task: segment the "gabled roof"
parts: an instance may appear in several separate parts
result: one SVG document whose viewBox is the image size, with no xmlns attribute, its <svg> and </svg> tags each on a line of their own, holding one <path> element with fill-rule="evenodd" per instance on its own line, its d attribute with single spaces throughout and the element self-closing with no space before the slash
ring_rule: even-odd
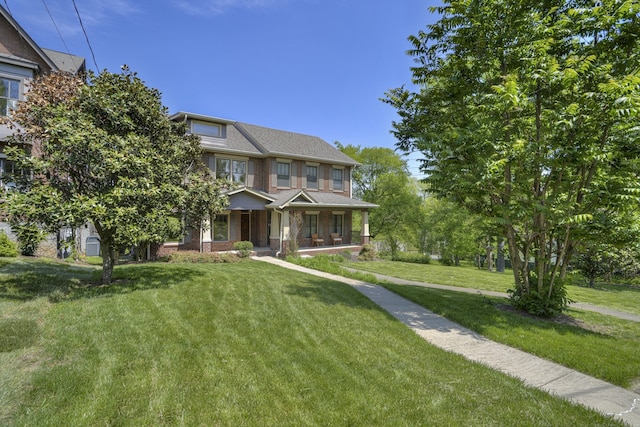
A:
<svg viewBox="0 0 640 427">
<path fill-rule="evenodd" d="M 313 161 L 325 161 L 339 165 L 356 166 L 358 163 L 319 137 L 264 127 L 220 118 L 185 112 L 179 112 L 169 117 L 173 120 L 196 120 L 222 124 L 226 125 L 226 138 L 200 137 L 203 148 L 216 151 L 258 157 L 279 157 Z"/>
<path fill-rule="evenodd" d="M 325 208 L 331 208 L 335 209 L 346 208 L 358 208 L 363 209 L 376 208 L 378 205 L 347 197 L 336 193 L 314 192 L 310 192 L 303 190 L 288 190 L 272 195 L 276 199 L 271 203 L 266 205 L 267 208 L 276 209 L 283 209 L 291 207 L 312 209 Z"/>
<path fill-rule="evenodd" d="M 0 8 L 0 15 L 16 30 L 18 34 L 27 44 L 50 69 L 55 71 L 59 69 L 55 62 L 50 58 L 48 56 L 18 23 L 1 5 Z"/>
</svg>

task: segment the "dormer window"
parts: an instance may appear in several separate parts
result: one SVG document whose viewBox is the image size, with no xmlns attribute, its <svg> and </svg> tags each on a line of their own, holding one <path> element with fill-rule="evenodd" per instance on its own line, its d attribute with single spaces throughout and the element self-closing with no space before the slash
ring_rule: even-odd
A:
<svg viewBox="0 0 640 427">
<path fill-rule="evenodd" d="M 203 136 L 220 138 L 224 138 L 223 131 L 223 125 L 221 124 L 204 122 L 200 121 L 191 121 L 191 133 Z"/>
<path fill-rule="evenodd" d="M 19 95 L 20 81 L 11 79 L 4 78 L 0 78 L 0 116 L 5 116 L 9 115 L 10 111 L 16 108 L 19 99 Z"/>
</svg>

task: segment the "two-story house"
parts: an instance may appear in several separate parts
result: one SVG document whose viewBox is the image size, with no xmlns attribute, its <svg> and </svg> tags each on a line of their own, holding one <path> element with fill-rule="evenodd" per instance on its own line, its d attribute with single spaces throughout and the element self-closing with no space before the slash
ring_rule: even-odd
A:
<svg viewBox="0 0 640 427">
<path fill-rule="evenodd" d="M 82 75 L 87 71 L 84 58 L 69 54 L 41 48 L 17 22 L 6 9 L 0 6 L 0 116 L 4 117 L 27 95 L 29 83 L 39 76 L 58 71 L 62 71 Z M 0 188 L 11 186 L 11 182 L 5 182 L 4 175 L 13 171 L 13 163 L 7 160 L 4 150 L 12 130 L 7 126 L 0 123 Z M 0 211 L 0 229 L 12 236 L 11 229 L 7 223 L 3 222 L 2 213 Z M 54 254 L 56 249 L 56 241 L 55 237 L 48 243 Z"/>
<path fill-rule="evenodd" d="M 4 8 L 0 5 L 0 116 L 7 116 L 11 109 L 15 107 L 17 102 L 25 98 L 29 83 L 38 76 L 55 71 L 64 71 L 80 75 L 86 71 L 85 58 L 73 55 L 42 48 L 36 44 L 26 32 Z M 5 172 L 12 168 L 3 152 L 6 138 L 11 134 L 11 130 L 5 125 L 0 125 L 0 179 Z"/>
<path fill-rule="evenodd" d="M 160 253 L 176 250 L 224 251 L 232 249 L 234 241 L 251 241 L 256 248 L 269 248 L 273 253 L 282 254 L 288 250 L 292 238 L 296 238 L 299 247 L 330 247 L 353 244 L 356 239 L 362 244 L 369 242 L 368 212 L 376 205 L 351 198 L 351 172 L 359 164 L 319 137 L 273 129 L 235 121 L 184 112 L 171 115 L 172 120 L 186 121 L 190 132 L 200 136 L 206 163 L 216 178 L 226 179 L 236 185 L 229 193 L 229 204 L 225 212 L 214 217 L 207 230 L 193 230 L 182 242 L 166 244 L 160 249 Z M 361 223 L 354 226 L 353 221 L 356 210 Z M 360 236 L 354 239 L 351 232 L 355 229 L 360 230 Z"/>
</svg>

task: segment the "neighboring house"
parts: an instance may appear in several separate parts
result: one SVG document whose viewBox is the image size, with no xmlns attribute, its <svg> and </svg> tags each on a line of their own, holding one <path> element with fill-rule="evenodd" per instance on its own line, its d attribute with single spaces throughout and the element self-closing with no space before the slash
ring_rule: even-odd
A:
<svg viewBox="0 0 640 427">
<path fill-rule="evenodd" d="M 81 57 L 41 48 L 34 41 L 4 8 L 0 5 L 0 116 L 7 116 L 17 102 L 26 98 L 29 83 L 38 76 L 57 71 L 63 71 L 81 75 L 86 72 L 85 60 Z M 5 125 L 0 125 L 0 184 L 3 188 L 12 185 L 4 180 L 4 174 L 12 171 L 13 164 L 7 160 L 4 151 L 7 137 L 11 135 L 11 130 Z M 0 222 L 0 228 L 10 233 L 10 229 L 6 223 Z"/>
<path fill-rule="evenodd" d="M 256 248 L 267 249 L 278 255 L 288 253 L 292 236 L 296 235 L 299 248 L 316 247 L 332 248 L 336 245 L 349 245 L 353 243 L 366 244 L 369 240 L 368 211 L 378 206 L 351 198 L 351 172 L 358 163 L 318 137 L 284 131 L 218 118 L 184 112 L 171 115 L 172 120 L 185 121 L 190 132 L 200 136 L 206 162 L 216 178 L 228 180 L 235 185 L 229 193 L 230 200 L 226 211 L 213 217 L 208 230 L 192 230 L 183 241 L 162 245 L 160 255 L 175 250 L 199 250 L 204 252 L 230 250 L 236 241 L 251 241 Z M 352 224 L 355 211 L 360 212 L 361 224 Z M 354 239 L 351 232 L 360 229 L 360 236 Z"/>
</svg>

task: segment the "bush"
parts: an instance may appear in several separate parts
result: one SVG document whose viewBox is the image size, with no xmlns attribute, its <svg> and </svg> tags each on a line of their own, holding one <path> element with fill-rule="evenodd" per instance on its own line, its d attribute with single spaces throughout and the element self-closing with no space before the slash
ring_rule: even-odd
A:
<svg viewBox="0 0 640 427">
<path fill-rule="evenodd" d="M 206 252 L 203 253 L 195 251 L 177 251 L 179 252 L 174 252 L 160 259 L 162 261 L 170 263 L 232 263 L 239 262 L 240 258 L 236 254 L 230 253 Z"/>
<path fill-rule="evenodd" d="M 400 252 L 391 258 L 392 261 L 397 261 L 410 263 L 425 264 L 430 264 L 431 260 L 430 256 L 425 255 L 417 253 L 410 253 Z"/>
<path fill-rule="evenodd" d="M 562 313 L 572 301 L 567 295 L 567 283 L 561 279 L 556 279 L 551 295 L 547 302 L 547 298 L 549 287 L 547 280 L 545 281 L 542 293 L 540 293 L 532 287 L 529 292 L 525 293 L 522 289 L 518 288 L 508 290 L 509 298 L 513 306 L 530 314 L 542 317 L 552 317 Z"/>
<path fill-rule="evenodd" d="M 7 235 L 4 231 L 0 231 L 0 257 L 17 257 L 18 253 L 17 247 L 15 243 L 11 241 Z"/>
<path fill-rule="evenodd" d="M 359 260 L 364 261 L 374 261 L 377 255 L 377 252 L 374 246 L 370 244 L 365 244 L 360 251 L 358 257 Z"/>
<path fill-rule="evenodd" d="M 252 249 L 253 251 L 253 246 L 252 242 L 248 241 L 239 241 L 234 243 L 233 247 L 241 258 L 245 258 L 250 256 Z"/>
<path fill-rule="evenodd" d="M 21 254 L 25 256 L 34 256 L 40 244 L 45 238 L 45 234 L 37 225 L 31 224 L 20 224 L 12 226 L 12 229 L 16 235 Z"/>
</svg>

